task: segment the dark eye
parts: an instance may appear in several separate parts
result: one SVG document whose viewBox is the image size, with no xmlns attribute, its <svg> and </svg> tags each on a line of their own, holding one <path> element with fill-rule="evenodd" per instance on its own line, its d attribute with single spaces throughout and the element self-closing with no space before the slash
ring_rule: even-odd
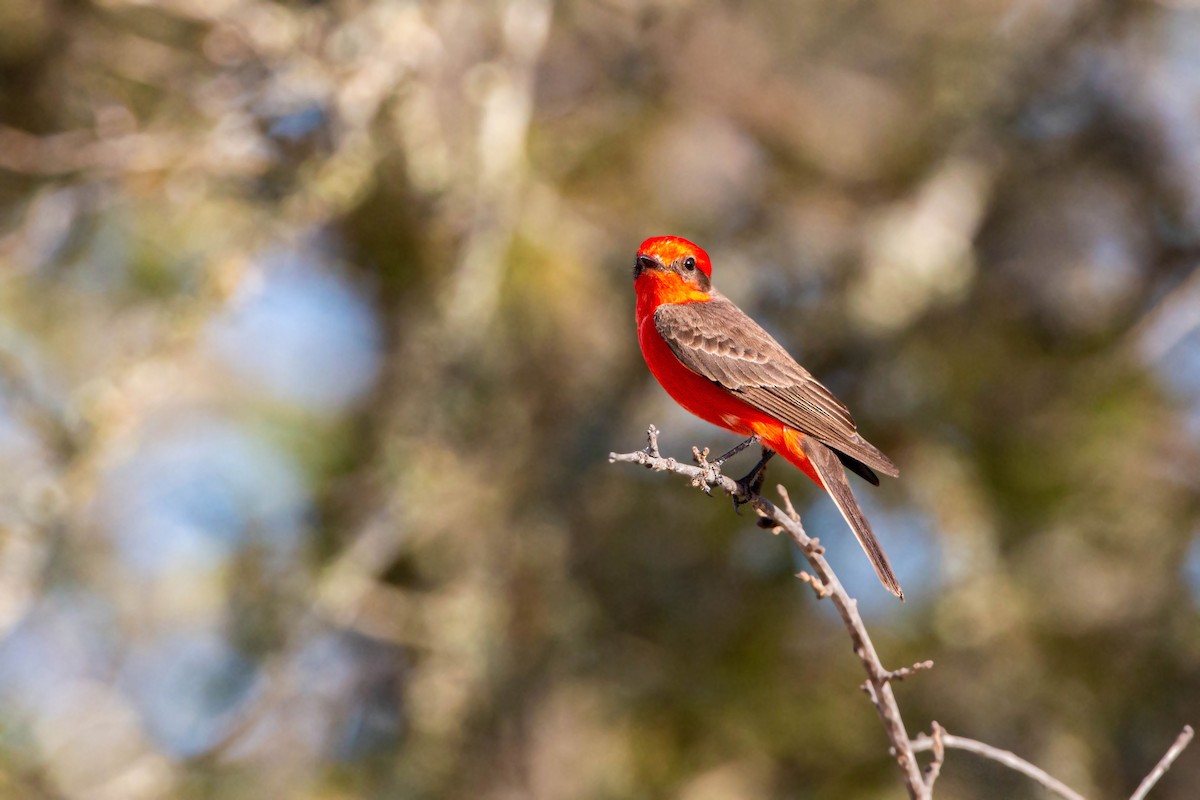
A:
<svg viewBox="0 0 1200 800">
<path fill-rule="evenodd" d="M 689 256 L 685 259 L 684 263 L 684 267 L 689 271 L 695 271 L 697 263 L 694 257 Z"/>
</svg>

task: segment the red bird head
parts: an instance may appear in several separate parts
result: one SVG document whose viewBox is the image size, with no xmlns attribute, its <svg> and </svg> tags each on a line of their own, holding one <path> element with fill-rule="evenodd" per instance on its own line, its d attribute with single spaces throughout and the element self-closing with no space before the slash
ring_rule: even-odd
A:
<svg viewBox="0 0 1200 800">
<path fill-rule="evenodd" d="M 708 260 L 708 253 L 681 236 L 652 236 L 637 247 L 637 258 L 634 262 L 634 289 L 637 293 L 638 319 L 644 314 L 651 313 L 663 303 L 706 302 L 712 299 L 712 284 L 708 281 L 713 274 L 713 262 Z"/>
<path fill-rule="evenodd" d="M 711 278 L 711 261 L 706 251 L 687 239 L 676 236 L 659 236 L 646 239 L 639 248 L 635 268 L 635 279 L 643 268 L 670 268 L 679 267 L 683 273 L 699 269 L 707 278 Z"/>
<path fill-rule="evenodd" d="M 672 236 L 660 236 L 647 239 L 639 247 L 633 270 L 636 291 L 640 301 L 650 308 L 666 303 L 704 302 L 711 299 L 711 262 L 707 253 L 700 247 L 682 237 Z"/>
</svg>

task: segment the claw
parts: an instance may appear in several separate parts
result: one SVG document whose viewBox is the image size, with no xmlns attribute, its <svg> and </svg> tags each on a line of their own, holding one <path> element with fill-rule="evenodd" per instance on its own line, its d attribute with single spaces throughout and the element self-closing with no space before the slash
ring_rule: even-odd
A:
<svg viewBox="0 0 1200 800">
<path fill-rule="evenodd" d="M 739 494 L 733 496 L 734 512 L 740 514 L 740 507 L 750 502 L 752 496 L 759 494 L 765 480 L 766 465 L 775 454 L 774 450 L 763 447 L 761 459 L 750 472 L 742 478 L 736 481 L 740 490 Z"/>
</svg>

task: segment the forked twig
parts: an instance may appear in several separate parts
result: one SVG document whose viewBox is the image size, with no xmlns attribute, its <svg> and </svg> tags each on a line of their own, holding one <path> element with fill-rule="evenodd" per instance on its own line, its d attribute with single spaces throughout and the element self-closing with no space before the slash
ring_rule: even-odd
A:
<svg viewBox="0 0 1200 800">
<path fill-rule="evenodd" d="M 1034 780 L 1050 791 L 1067 800 L 1086 800 L 1083 796 L 1041 769 L 1011 752 L 968 738 L 948 734 L 935 723 L 935 735 L 931 737 L 921 733 L 911 744 L 914 752 L 934 750 L 935 754 L 938 739 L 943 747 L 968 751 L 997 762 Z"/>
<path fill-rule="evenodd" d="M 944 762 L 945 748 L 944 736 L 945 732 L 941 725 L 934 720 L 931 724 L 932 729 L 931 748 L 933 755 L 933 759 L 926 769 L 924 774 L 925 786 L 931 797 L 933 788 L 939 775 Z"/>
</svg>

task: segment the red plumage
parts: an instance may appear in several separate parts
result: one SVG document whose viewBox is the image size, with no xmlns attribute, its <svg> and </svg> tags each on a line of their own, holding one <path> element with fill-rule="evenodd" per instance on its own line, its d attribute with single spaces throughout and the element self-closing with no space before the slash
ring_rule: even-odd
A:
<svg viewBox="0 0 1200 800">
<path fill-rule="evenodd" d="M 848 410 L 756 323 L 711 286 L 711 261 L 703 249 L 682 237 L 666 236 L 648 239 L 640 246 L 635 264 L 636 316 L 639 344 L 648 367 L 667 393 L 686 410 L 713 424 L 747 437 L 756 435 L 764 447 L 779 453 L 830 494 L 870 559 L 882 583 L 897 596 L 904 597 L 885 554 L 851 492 L 842 464 L 877 484 L 874 469 L 893 476 L 899 475 L 894 463 L 860 435 Z"/>
</svg>

